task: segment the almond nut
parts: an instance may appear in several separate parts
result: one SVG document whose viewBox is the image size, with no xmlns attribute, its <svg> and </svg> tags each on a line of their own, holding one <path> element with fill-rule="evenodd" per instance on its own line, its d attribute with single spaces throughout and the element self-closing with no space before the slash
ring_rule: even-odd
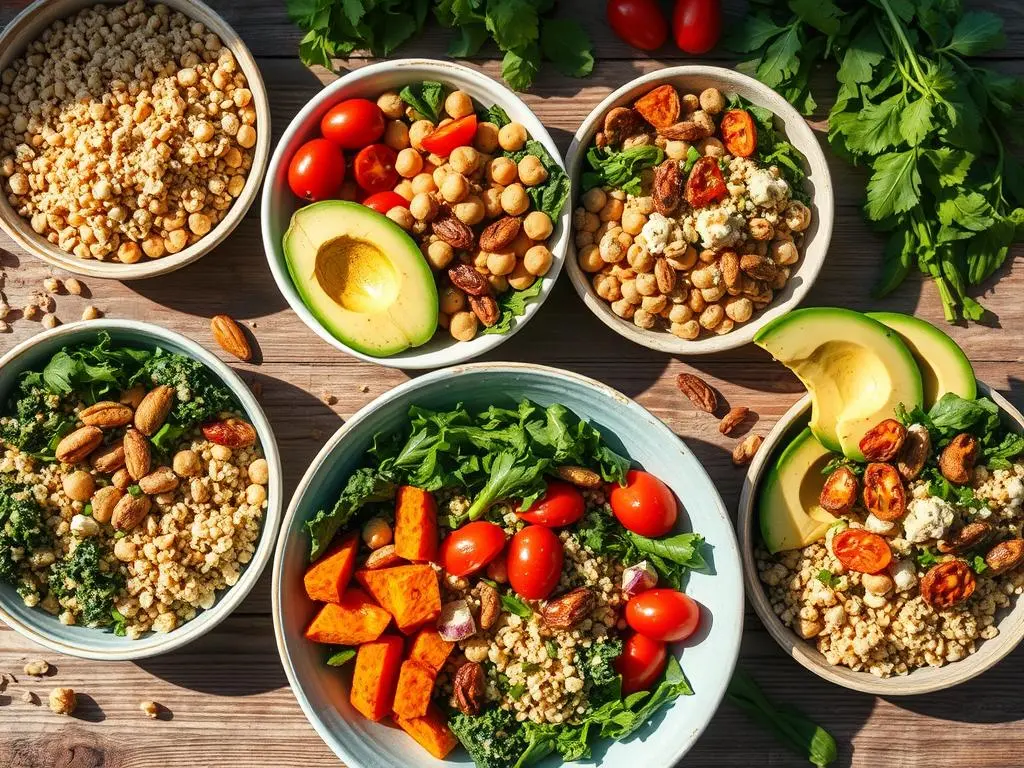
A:
<svg viewBox="0 0 1024 768">
<path fill-rule="evenodd" d="M 500 596 L 497 590 L 485 581 L 479 582 L 479 596 L 481 605 L 479 622 L 481 629 L 486 630 L 490 629 L 495 625 L 499 618 L 501 613 L 501 603 Z"/>
<path fill-rule="evenodd" d="M 489 283 L 485 277 L 478 272 L 470 264 L 459 263 L 449 267 L 447 275 L 452 284 L 468 295 L 477 296 L 489 295 L 491 291 Z"/>
<path fill-rule="evenodd" d="M 97 490 L 93 495 L 91 502 L 93 508 L 92 515 L 93 519 L 100 524 L 105 524 L 111 521 L 114 509 L 123 496 L 123 492 L 114 486 L 106 486 Z"/>
<path fill-rule="evenodd" d="M 252 446 L 257 441 L 257 433 L 253 426 L 247 422 L 237 417 L 230 417 L 205 424 L 201 428 L 205 438 L 213 443 L 235 449 Z"/>
<path fill-rule="evenodd" d="M 123 444 L 125 463 L 125 467 L 132 480 L 137 482 L 143 477 L 149 473 L 151 465 L 151 453 L 148 440 L 142 433 L 135 429 L 129 428 L 124 435 Z"/>
<path fill-rule="evenodd" d="M 136 497 L 129 493 L 123 496 L 114 507 L 112 514 L 111 523 L 116 530 L 126 532 L 133 530 L 149 513 L 151 506 L 150 497 L 143 495 Z"/>
<path fill-rule="evenodd" d="M 917 478 L 922 471 L 931 453 L 931 441 L 930 434 L 927 428 L 920 424 L 913 424 L 907 430 L 907 434 L 896 464 L 898 471 L 905 481 L 910 482 Z"/>
<path fill-rule="evenodd" d="M 714 390 L 698 376 L 687 373 L 680 373 L 677 378 L 677 386 L 682 393 L 686 395 L 696 408 L 708 413 L 713 413 L 717 410 L 718 404 L 717 396 Z"/>
<path fill-rule="evenodd" d="M 79 413 L 79 417 L 84 424 L 98 427 L 102 429 L 109 429 L 124 426 L 131 423 L 133 415 L 132 409 L 125 405 L 110 401 L 100 401 L 86 408 Z"/>
<path fill-rule="evenodd" d="M 945 554 L 957 554 L 977 548 L 993 535 L 993 527 L 987 523 L 978 521 L 968 523 L 945 539 L 938 542 L 937 547 L 939 551 Z"/>
<path fill-rule="evenodd" d="M 951 607 L 969 598 L 975 590 L 976 580 L 971 568 L 962 560 L 954 559 L 933 566 L 920 581 L 920 593 L 925 602 L 935 608 L 943 609 Z"/>
<path fill-rule="evenodd" d="M 364 564 L 364 569 L 373 570 L 391 567 L 405 562 L 404 558 L 397 555 L 395 544 L 388 544 L 372 551 L 367 558 Z"/>
<path fill-rule="evenodd" d="M 138 480 L 138 485 L 144 493 L 152 495 L 169 492 L 177 487 L 179 482 L 178 478 L 170 467 L 162 466 L 154 470 Z"/>
<path fill-rule="evenodd" d="M 770 283 L 774 281 L 778 273 L 777 265 L 768 257 L 755 254 L 746 254 L 740 257 L 740 270 L 752 278 Z"/>
<path fill-rule="evenodd" d="M 1024 539 L 1011 539 L 996 544 L 985 556 L 985 561 L 991 571 L 991 575 L 997 575 L 1017 567 L 1024 559 Z"/>
<path fill-rule="evenodd" d="M 907 431 L 903 425 L 894 419 L 885 419 L 866 432 L 859 442 L 859 448 L 868 462 L 888 462 L 893 460 L 899 453 L 906 439 Z"/>
<path fill-rule="evenodd" d="M 719 430 L 721 434 L 728 435 L 747 419 L 749 412 L 749 408 L 744 406 L 739 406 L 731 409 L 722 419 L 719 425 Z"/>
<path fill-rule="evenodd" d="M 906 493 L 900 475 L 892 465 L 881 463 L 870 463 L 864 472 L 862 497 L 865 508 L 878 519 L 891 522 L 897 520 L 907 512 Z"/>
<path fill-rule="evenodd" d="M 476 662 L 466 662 L 457 670 L 453 683 L 453 695 L 458 709 L 466 715 L 475 716 L 479 714 L 483 701 L 485 685 L 485 677 L 482 666 Z"/>
<path fill-rule="evenodd" d="M 139 432 L 148 437 L 154 435 L 164 423 L 173 405 L 175 390 L 166 385 L 159 385 L 148 393 L 142 400 L 135 412 L 134 419 L 134 425 Z"/>
<path fill-rule="evenodd" d="M 763 436 L 754 434 L 748 436 L 734 447 L 732 454 L 732 461 L 735 466 L 743 466 L 751 461 L 763 442 Z"/>
<path fill-rule="evenodd" d="M 852 470 L 846 466 L 841 466 L 829 475 L 824 484 L 819 497 L 820 506 L 831 514 L 838 517 L 848 513 L 853 507 L 857 499 L 858 479 Z"/>
<path fill-rule="evenodd" d="M 450 208 L 445 205 L 431 224 L 433 234 L 450 245 L 454 250 L 469 250 L 473 248 L 475 240 L 472 229 L 466 224 L 456 217 Z"/>
<path fill-rule="evenodd" d="M 56 458 L 63 463 L 71 465 L 84 461 L 101 443 L 103 439 L 103 433 L 98 427 L 86 425 L 72 432 L 60 440 L 55 451 Z"/>
<path fill-rule="evenodd" d="M 119 490 L 125 491 L 132 485 L 133 481 L 130 474 L 126 468 L 121 468 L 115 472 L 111 478 L 112 485 Z"/>
<path fill-rule="evenodd" d="M 521 221 L 520 217 L 506 216 L 488 225 L 479 236 L 479 248 L 485 251 L 492 252 L 501 251 L 513 242 L 521 229 Z"/>
<path fill-rule="evenodd" d="M 580 466 L 570 465 L 564 465 L 556 468 L 557 475 L 562 479 L 578 487 L 591 489 L 600 487 L 603 482 L 602 477 L 598 473 Z"/>
<path fill-rule="evenodd" d="M 237 322 L 227 315 L 220 314 L 211 318 L 211 332 L 216 342 L 227 352 L 242 361 L 249 362 L 252 358 L 252 349 L 244 332 Z"/>
<path fill-rule="evenodd" d="M 480 296 L 468 295 L 468 301 L 473 312 L 482 324 L 488 328 L 494 326 L 500 319 L 501 315 L 501 311 L 493 297 L 489 296 Z"/>
<path fill-rule="evenodd" d="M 966 433 L 960 433 L 943 450 L 938 461 L 940 472 L 944 478 L 955 485 L 964 485 L 972 481 L 973 469 L 979 455 L 980 445 L 976 437 Z"/>
<path fill-rule="evenodd" d="M 595 596 L 591 590 L 585 587 L 578 587 L 547 603 L 542 612 L 542 617 L 546 625 L 555 629 L 570 629 L 589 615 L 594 609 L 596 602 Z"/>
<path fill-rule="evenodd" d="M 122 441 L 108 446 L 102 446 L 95 451 L 91 455 L 89 460 L 92 467 L 98 472 L 105 474 L 111 474 L 125 466 L 125 454 Z"/>
</svg>

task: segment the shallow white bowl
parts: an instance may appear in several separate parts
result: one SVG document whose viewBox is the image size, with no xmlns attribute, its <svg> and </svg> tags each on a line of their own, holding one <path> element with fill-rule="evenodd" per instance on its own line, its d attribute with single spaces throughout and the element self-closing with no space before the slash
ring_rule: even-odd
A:
<svg viewBox="0 0 1024 768">
<path fill-rule="evenodd" d="M 325 88 L 307 103 L 286 129 L 271 159 L 264 185 L 261 214 L 264 249 L 277 285 L 289 304 L 307 326 L 332 346 L 357 358 L 389 367 L 405 369 L 432 369 L 468 361 L 498 346 L 524 326 L 538 311 L 549 295 L 561 270 L 569 240 L 570 205 L 568 200 L 549 241 L 553 262 L 539 295 L 530 301 L 524 315 L 515 319 L 507 334 L 480 335 L 470 342 L 457 342 L 442 330 L 425 344 L 387 357 L 374 357 L 353 349 L 337 338 L 313 315 L 303 302 L 290 277 L 283 252 L 282 239 L 292 215 L 303 203 L 294 196 L 287 183 L 287 172 L 292 156 L 303 143 L 318 136 L 320 120 L 329 109 L 344 99 L 359 97 L 375 100 L 382 92 L 425 80 L 439 81 L 467 92 L 480 105 L 487 107 L 497 104 L 505 108 L 511 120 L 524 124 L 531 138 L 541 142 L 557 162 L 564 167 L 562 156 L 546 129 L 530 109 L 511 91 L 486 75 L 467 67 L 446 61 L 422 59 L 402 59 L 377 63 L 350 72 Z"/>
<path fill-rule="evenodd" d="M 172 331 L 140 321 L 102 319 L 68 324 L 42 333 L 23 342 L 0 358 L 0 403 L 5 403 L 22 372 L 43 365 L 55 353 L 65 346 L 94 340 L 99 332 L 106 330 L 114 341 L 146 348 L 158 347 L 197 359 L 210 369 L 231 391 L 257 432 L 260 444 L 269 467 L 268 499 L 255 552 L 235 585 L 219 592 L 215 606 L 199 613 L 193 620 L 166 634 L 150 633 L 136 640 L 117 636 L 105 629 L 63 625 L 58 619 L 39 608 L 27 608 L 12 586 L 0 583 L 0 619 L 24 636 L 54 651 L 83 658 L 105 661 L 139 659 L 160 655 L 182 647 L 211 630 L 228 616 L 244 599 L 256 583 L 271 556 L 280 522 L 283 493 L 281 463 L 273 430 L 248 386 L 225 364 L 198 344 Z"/>
<path fill-rule="evenodd" d="M 317 607 L 304 595 L 303 580 L 310 544 L 304 525 L 319 509 L 333 505 L 348 475 L 359 465 L 376 432 L 399 430 L 406 422 L 410 404 L 442 409 L 463 402 L 471 409 L 509 405 L 525 397 L 543 405 L 559 403 L 595 424 L 611 447 L 666 481 L 684 505 L 678 528 L 702 533 L 710 546 L 714 573 L 692 573 L 685 590 L 703 606 L 701 628 L 694 638 L 671 646 L 696 693 L 678 698 L 626 742 L 595 744 L 593 761 L 609 768 L 669 768 L 678 764 L 712 718 L 724 694 L 738 656 L 743 618 L 743 599 L 739 557 L 728 511 L 697 457 L 660 420 L 628 397 L 592 379 L 548 367 L 511 363 L 481 363 L 437 371 L 402 384 L 361 409 L 330 439 L 301 480 L 286 514 L 273 565 L 273 615 L 278 648 L 291 687 L 309 721 L 335 754 L 351 768 L 435 768 L 473 765 L 461 748 L 443 762 L 432 758 L 401 731 L 363 718 L 349 704 L 350 669 L 338 670 L 325 666 L 326 648 L 307 641 L 302 634 Z M 556 756 L 540 764 L 550 767 L 562 764 Z"/>
<path fill-rule="evenodd" d="M 833 191 L 827 163 L 817 139 L 804 118 L 779 94 L 752 78 L 729 69 L 702 65 L 684 65 L 655 71 L 628 82 L 608 96 L 590 113 L 574 136 L 567 155 L 567 166 L 572 185 L 573 208 L 582 193 L 580 177 L 586 163 L 586 155 L 610 108 L 632 104 L 639 97 L 661 84 L 670 83 L 683 91 L 696 92 L 715 86 L 726 95 L 737 94 L 755 105 L 769 108 L 781 123 L 786 137 L 807 159 L 807 188 L 811 195 L 812 223 L 807 231 L 800 260 L 784 289 L 777 292 L 772 303 L 747 323 L 726 334 L 689 341 L 678 338 L 666 330 L 645 330 L 615 315 L 608 304 L 595 293 L 589 275 L 578 266 L 575 246 L 570 244 L 567 270 L 575 289 L 593 313 L 608 327 L 637 344 L 660 351 L 681 355 L 709 354 L 743 346 L 752 340 L 757 331 L 769 321 L 798 306 L 815 280 L 824 262 L 832 232 L 834 213 Z"/>
</svg>

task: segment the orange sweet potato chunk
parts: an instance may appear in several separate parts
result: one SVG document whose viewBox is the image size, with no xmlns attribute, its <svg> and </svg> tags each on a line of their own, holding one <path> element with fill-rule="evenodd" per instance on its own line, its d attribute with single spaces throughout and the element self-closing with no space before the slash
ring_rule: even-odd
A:
<svg viewBox="0 0 1024 768">
<path fill-rule="evenodd" d="M 352 532 L 345 536 L 320 559 L 308 568 L 304 577 L 304 584 L 307 595 L 313 600 L 334 603 L 340 602 L 353 574 L 359 545 L 358 533 Z"/>
<path fill-rule="evenodd" d="M 326 603 L 310 624 L 305 633 L 306 638 L 314 642 L 341 645 L 356 645 L 377 640 L 388 626 L 391 618 L 388 612 L 379 606 L 361 589 L 351 588 L 346 591 L 340 603 Z"/>
<path fill-rule="evenodd" d="M 411 486 L 402 486 L 397 490 L 395 518 L 395 552 L 401 557 L 414 562 L 433 561 L 437 559 L 438 539 L 437 503 L 430 492 Z"/>
<path fill-rule="evenodd" d="M 634 103 L 634 108 L 645 120 L 656 128 L 665 128 L 677 122 L 681 111 L 681 104 L 678 92 L 674 86 L 666 84 L 658 87 L 643 96 Z"/>
<path fill-rule="evenodd" d="M 404 718 L 397 715 L 394 719 L 397 724 L 432 755 L 439 759 L 444 759 L 457 745 L 457 739 L 448 727 L 444 715 L 436 704 L 431 703 L 425 716 L 414 718 Z"/>
<path fill-rule="evenodd" d="M 443 639 L 435 627 L 424 627 L 417 632 L 412 643 L 409 658 L 422 664 L 437 673 L 441 670 L 448 658 L 454 646 L 454 643 Z"/>
<path fill-rule="evenodd" d="M 397 716 L 405 718 L 421 717 L 426 715 L 433 691 L 436 677 L 434 671 L 414 660 L 405 660 L 401 666 L 392 710 Z"/>
<path fill-rule="evenodd" d="M 378 640 L 360 645 L 356 656 L 350 695 L 350 701 L 353 707 L 370 720 L 379 721 L 391 711 L 403 652 L 403 639 L 396 635 L 383 635 Z"/>
<path fill-rule="evenodd" d="M 377 570 L 361 570 L 356 572 L 356 578 L 378 602 L 385 609 L 393 616 L 398 628 L 407 635 L 427 622 L 436 620 L 440 613 L 441 603 L 437 576 L 429 565 L 407 565 Z"/>
</svg>

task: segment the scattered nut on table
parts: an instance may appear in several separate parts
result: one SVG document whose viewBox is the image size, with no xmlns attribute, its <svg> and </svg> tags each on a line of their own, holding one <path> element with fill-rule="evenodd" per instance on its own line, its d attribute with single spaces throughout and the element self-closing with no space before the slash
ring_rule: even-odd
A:
<svg viewBox="0 0 1024 768">
<path fill-rule="evenodd" d="M 52 712 L 59 715 L 70 715 L 75 711 L 77 704 L 77 696 L 73 689 L 65 687 L 59 687 L 52 690 L 49 695 L 49 706 Z"/>
<path fill-rule="evenodd" d="M 39 677 L 46 675 L 50 668 L 49 664 L 44 660 L 38 659 L 36 660 L 32 660 L 25 664 L 24 669 L 25 674 L 32 676 Z"/>
<path fill-rule="evenodd" d="M 154 719 L 158 718 L 161 708 L 159 704 L 153 701 L 147 701 L 149 700 L 140 702 L 139 706 L 140 710 L 146 714 L 150 719 Z"/>
</svg>

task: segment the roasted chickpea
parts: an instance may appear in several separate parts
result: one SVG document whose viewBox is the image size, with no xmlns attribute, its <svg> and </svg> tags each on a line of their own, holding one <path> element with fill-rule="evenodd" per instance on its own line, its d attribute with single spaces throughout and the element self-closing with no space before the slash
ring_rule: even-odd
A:
<svg viewBox="0 0 1024 768">
<path fill-rule="evenodd" d="M 490 254 L 488 252 L 478 249 L 473 253 L 472 260 L 473 265 L 477 268 L 478 271 L 485 275 L 490 273 L 487 269 L 487 258 Z"/>
<path fill-rule="evenodd" d="M 440 193 L 444 200 L 450 203 L 458 203 L 465 199 L 469 193 L 469 183 L 465 176 L 459 173 L 452 172 L 447 174 L 440 186 Z"/>
<path fill-rule="evenodd" d="M 641 306 L 644 310 L 656 315 L 660 315 L 668 306 L 668 298 L 663 295 L 656 295 L 642 297 Z"/>
<path fill-rule="evenodd" d="M 399 152 L 410 147 L 410 134 L 409 129 L 405 122 L 401 120 L 390 120 L 386 126 L 383 141 L 387 146 Z"/>
<path fill-rule="evenodd" d="M 523 184 L 527 186 L 535 186 L 544 183 L 548 177 L 548 172 L 537 156 L 528 154 L 518 163 L 518 175 Z"/>
<path fill-rule="evenodd" d="M 705 301 L 711 303 L 716 302 L 723 298 L 726 294 L 727 290 L 724 284 L 719 284 L 712 287 L 701 289 L 701 294 Z"/>
<path fill-rule="evenodd" d="M 414 194 L 429 193 L 437 191 L 437 187 L 430 173 L 422 172 L 412 178 L 411 183 Z"/>
<path fill-rule="evenodd" d="M 487 257 L 487 269 L 494 275 L 509 275 L 514 271 L 517 261 L 514 253 L 510 251 L 489 253 Z"/>
<path fill-rule="evenodd" d="M 415 194 L 413 190 L 411 181 L 404 179 L 394 188 L 394 191 L 408 201 L 411 201 Z"/>
<path fill-rule="evenodd" d="M 732 331 L 735 326 L 735 322 L 731 319 L 725 316 L 718 325 L 714 330 L 715 335 L 723 335 Z"/>
<path fill-rule="evenodd" d="M 374 550 L 378 549 L 391 543 L 393 536 L 393 531 L 391 525 L 386 521 L 379 517 L 373 517 L 363 526 L 362 533 L 362 537 L 367 546 Z"/>
<path fill-rule="evenodd" d="M 465 309 L 467 302 L 465 294 L 453 285 L 447 284 L 440 289 L 439 296 L 439 307 L 440 311 L 448 315 L 453 315 L 461 310 Z"/>
<path fill-rule="evenodd" d="M 530 239 L 536 241 L 541 241 L 545 240 L 552 234 L 553 228 L 551 220 L 547 214 L 542 211 L 532 211 L 526 217 L 523 222 L 523 230 Z"/>
<path fill-rule="evenodd" d="M 482 199 L 485 210 L 485 214 L 487 218 L 495 218 L 503 214 L 503 209 L 501 205 L 501 194 L 504 188 L 496 186 L 485 189 L 482 194 Z"/>
<path fill-rule="evenodd" d="M 552 263 L 552 255 L 549 249 L 543 245 L 537 245 L 532 247 L 528 250 L 523 258 L 525 268 L 531 273 L 538 276 L 543 276 L 549 271 Z"/>
<path fill-rule="evenodd" d="M 611 309 L 616 315 L 624 319 L 632 319 L 637 309 L 637 307 L 629 302 L 625 299 L 620 299 L 611 303 Z"/>
<path fill-rule="evenodd" d="M 687 300 L 687 306 L 696 314 L 703 312 L 707 305 L 707 304 L 702 295 L 700 290 L 696 288 L 691 288 Z"/>
<path fill-rule="evenodd" d="M 507 186 L 515 182 L 518 177 L 518 169 L 515 163 L 510 159 L 506 157 L 498 157 L 491 161 L 488 170 L 488 179 L 497 184 L 503 186 Z"/>
<path fill-rule="evenodd" d="M 436 217 L 438 210 L 438 204 L 434 197 L 428 193 L 421 192 L 415 195 L 410 203 L 409 209 L 414 218 L 419 221 L 431 221 Z"/>
<path fill-rule="evenodd" d="M 727 153 L 724 144 L 718 138 L 712 137 L 708 137 L 700 140 L 697 144 L 697 149 L 702 155 L 714 158 L 721 158 Z"/>
<path fill-rule="evenodd" d="M 453 205 L 452 209 L 457 218 L 464 223 L 470 226 L 474 226 L 482 221 L 485 215 L 485 209 L 483 201 L 478 196 L 470 196 L 461 202 Z"/>
<path fill-rule="evenodd" d="M 753 239 L 757 241 L 767 241 L 772 239 L 774 235 L 774 227 L 771 222 L 764 218 L 758 217 L 753 217 L 748 222 L 748 228 Z"/>
<path fill-rule="evenodd" d="M 655 261 L 655 257 L 646 249 L 637 244 L 630 246 L 627 252 L 627 260 L 631 267 L 638 272 L 649 272 L 653 271 Z"/>
<path fill-rule="evenodd" d="M 723 94 L 716 88 L 709 88 L 701 92 L 699 99 L 699 105 L 702 110 L 712 115 L 716 115 L 724 111 L 726 104 Z"/>
<path fill-rule="evenodd" d="M 621 200 L 611 197 L 606 203 L 599 213 L 599 219 L 603 222 L 617 222 L 621 220 L 624 210 L 624 206 Z"/>
<path fill-rule="evenodd" d="M 697 320 L 691 319 L 680 323 L 672 323 L 670 326 L 670 332 L 674 335 L 685 340 L 694 340 L 700 335 L 700 326 Z"/>
<path fill-rule="evenodd" d="M 635 325 L 643 329 L 651 329 L 655 326 L 656 320 L 656 316 L 641 307 L 642 308 L 636 308 L 632 319 Z"/>
<path fill-rule="evenodd" d="M 518 151 L 524 146 L 528 138 L 527 132 L 523 124 L 512 122 L 499 129 L 498 141 L 501 148 L 506 151 Z"/>
<path fill-rule="evenodd" d="M 425 119 L 414 122 L 408 130 L 409 141 L 411 146 L 415 149 L 423 151 L 422 140 L 436 129 L 434 125 L 431 121 Z"/>
<path fill-rule="evenodd" d="M 577 260 L 581 269 L 586 272 L 597 272 L 605 266 L 605 262 L 600 253 L 598 244 L 591 244 L 580 249 L 577 255 Z"/>
<path fill-rule="evenodd" d="M 405 104 L 398 93 L 393 91 L 388 91 L 379 96 L 376 103 L 387 119 L 396 120 L 402 118 L 405 113 Z"/>
<path fill-rule="evenodd" d="M 620 290 L 620 284 L 618 278 L 610 274 L 598 273 L 592 278 L 592 284 L 596 293 L 600 297 L 606 301 L 611 302 L 617 301 L 622 298 L 622 294 Z"/>
<path fill-rule="evenodd" d="M 517 182 L 506 187 L 501 194 L 501 202 L 503 210 L 510 215 L 520 215 L 526 212 L 529 208 L 530 204 L 530 200 L 523 186 Z"/>
<path fill-rule="evenodd" d="M 722 306 L 717 304 L 710 304 L 702 311 L 698 320 L 700 326 L 708 330 L 712 330 L 718 327 L 725 317 L 725 312 Z"/>
<path fill-rule="evenodd" d="M 797 232 L 801 232 L 807 229 L 811 222 L 811 212 L 809 208 L 799 201 L 792 200 L 786 208 L 783 219 L 791 231 Z"/>
<path fill-rule="evenodd" d="M 453 118 L 457 119 L 468 116 L 474 112 L 472 100 L 467 92 L 459 90 L 454 90 L 447 97 L 444 104 L 445 112 Z"/>
<path fill-rule="evenodd" d="M 410 230 L 415 222 L 412 214 L 409 209 L 402 206 L 395 206 L 387 212 L 386 216 L 405 230 Z"/>
<path fill-rule="evenodd" d="M 668 264 L 675 269 L 681 271 L 687 271 L 693 268 L 696 264 L 698 260 L 698 255 L 696 249 L 691 245 L 686 244 L 682 250 L 674 249 L 670 255 L 668 247 L 665 253 Z"/>
<path fill-rule="evenodd" d="M 517 260 L 516 264 L 513 270 L 507 277 L 508 284 L 515 290 L 524 290 L 530 287 L 536 281 L 536 276 L 527 271 L 521 260 Z"/>
<path fill-rule="evenodd" d="M 447 176 L 451 171 L 449 164 L 445 164 L 438 167 L 432 172 L 432 179 L 437 189 L 440 190 Z"/>
<path fill-rule="evenodd" d="M 455 340 L 464 341 L 469 341 L 476 337 L 478 326 L 478 320 L 474 313 L 466 311 L 461 311 L 451 315 L 449 327 L 449 331 Z"/>
<path fill-rule="evenodd" d="M 677 140 L 667 141 L 665 148 L 666 156 L 670 159 L 678 161 L 686 159 L 690 146 L 688 142 Z"/>
<path fill-rule="evenodd" d="M 725 302 L 725 312 L 728 318 L 737 323 L 742 323 L 746 322 L 751 318 L 753 311 L 753 304 L 751 300 L 746 297 L 737 296 L 728 298 Z"/>
<path fill-rule="evenodd" d="M 670 310 L 668 319 L 669 319 L 671 323 L 683 323 L 693 318 L 694 314 L 690 308 L 684 304 L 674 304 Z"/>
<path fill-rule="evenodd" d="M 687 93 L 681 97 L 681 108 L 684 113 L 691 113 L 699 109 L 700 109 L 700 103 L 698 95 L 690 93 Z"/>
<path fill-rule="evenodd" d="M 476 133 L 474 139 L 474 146 L 479 152 L 487 154 L 493 154 L 499 147 L 499 129 L 496 124 L 488 122 L 482 122 L 478 124 Z"/>
<path fill-rule="evenodd" d="M 405 178 L 411 178 L 419 174 L 423 166 L 423 159 L 420 153 L 411 147 L 407 147 L 399 152 L 395 161 L 395 168 L 399 175 Z"/>
<path fill-rule="evenodd" d="M 480 155 L 473 147 L 467 146 L 463 146 L 453 150 L 449 158 L 449 163 L 454 171 L 461 173 L 468 176 L 472 174 L 477 170 L 480 159 Z"/>
<path fill-rule="evenodd" d="M 647 221 L 647 217 L 631 208 L 624 211 L 622 218 L 622 227 L 625 232 L 633 236 L 639 235 Z"/>
<path fill-rule="evenodd" d="M 795 244 L 790 240 L 776 240 L 771 243 L 770 252 L 774 261 L 778 264 L 784 266 L 789 266 L 795 264 L 799 259 L 799 253 Z"/>
<path fill-rule="evenodd" d="M 581 201 L 585 210 L 592 213 L 597 213 L 603 209 L 607 201 L 607 195 L 600 187 L 595 187 L 584 193 Z"/>
</svg>

